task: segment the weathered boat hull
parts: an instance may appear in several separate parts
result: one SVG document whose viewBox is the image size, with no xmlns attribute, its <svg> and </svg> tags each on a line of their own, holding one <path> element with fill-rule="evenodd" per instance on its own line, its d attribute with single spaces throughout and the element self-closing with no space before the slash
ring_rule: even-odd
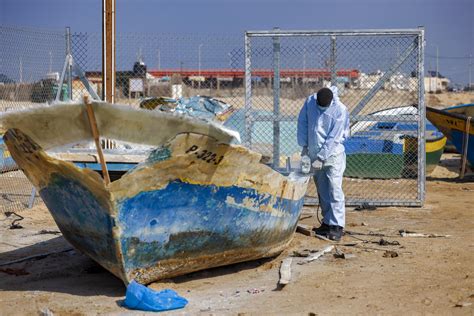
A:
<svg viewBox="0 0 474 316">
<path fill-rule="evenodd" d="M 86 254 L 127 283 L 133 280 L 143 283 L 147 283 L 203 269 L 276 255 L 286 247 L 293 236 L 302 207 L 309 177 L 293 175 L 285 176 L 260 163 L 261 155 L 240 146 L 218 141 L 213 137 L 191 133 L 178 134 L 168 142 L 151 152 L 147 160 L 130 170 L 119 179 L 106 187 L 98 174 L 92 170 L 79 168 L 72 163 L 56 159 L 50 156 L 30 137 L 18 129 L 9 129 L 4 138 L 15 160 L 36 187 L 64 236 L 72 245 Z"/>
<path fill-rule="evenodd" d="M 199 269 L 204 265 L 217 266 L 235 262 L 245 261 L 274 255 L 282 251 L 293 235 L 302 205 L 303 200 L 278 199 L 272 202 L 270 196 L 260 194 L 254 190 L 235 186 L 229 187 L 221 187 L 191 184 L 179 181 L 172 181 L 164 189 L 142 193 L 119 203 L 118 221 L 122 230 L 121 245 L 124 256 L 125 272 L 132 278 L 145 283 L 155 278 L 170 277 Z M 267 212 L 262 212 L 249 205 L 245 206 L 247 200 L 259 201 L 258 204 L 280 210 L 280 216 Z M 176 194 L 192 198 L 176 202 Z M 149 263 L 159 262 L 158 266 Z M 140 214 L 147 214 L 144 219 Z"/>
<path fill-rule="evenodd" d="M 451 111 L 440 110 L 428 107 L 427 108 L 427 117 L 433 125 L 435 125 L 451 142 L 459 153 L 463 153 L 463 142 L 465 137 L 468 137 L 468 142 L 467 159 L 472 166 L 474 166 L 474 120 L 470 120 L 469 134 L 466 134 L 467 120 L 468 117 L 474 115 L 474 104 L 467 104 L 469 105 L 455 107 L 456 111 L 450 110 Z"/>
<path fill-rule="evenodd" d="M 470 103 L 472 104 L 463 104 L 450 107 L 443 109 L 443 110 L 447 112 L 452 113 L 462 114 L 462 115 L 474 117 L 474 104 Z M 459 153 L 455 146 L 452 143 L 448 138 L 445 148 L 445 152 L 458 153 Z"/>
</svg>

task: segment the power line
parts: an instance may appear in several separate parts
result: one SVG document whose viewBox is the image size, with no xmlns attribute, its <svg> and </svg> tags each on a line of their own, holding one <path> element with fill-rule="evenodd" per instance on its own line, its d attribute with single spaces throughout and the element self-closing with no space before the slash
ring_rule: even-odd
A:
<svg viewBox="0 0 474 316">
<path fill-rule="evenodd" d="M 467 60 L 471 57 L 467 56 L 439 56 L 437 57 L 436 55 L 426 54 L 426 57 L 432 58 L 447 59 L 458 59 Z"/>
</svg>

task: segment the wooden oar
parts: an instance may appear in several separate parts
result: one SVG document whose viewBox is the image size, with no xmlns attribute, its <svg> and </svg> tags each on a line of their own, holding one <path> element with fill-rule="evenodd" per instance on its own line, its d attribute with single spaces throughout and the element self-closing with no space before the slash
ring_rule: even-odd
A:
<svg viewBox="0 0 474 316">
<path fill-rule="evenodd" d="M 88 96 L 84 96 L 83 99 L 86 106 L 86 110 L 92 133 L 94 139 L 100 162 L 104 179 L 105 184 L 107 185 L 110 183 L 110 179 L 105 160 L 100 143 L 100 137 L 94 112 L 91 104 L 89 100 Z"/>
</svg>

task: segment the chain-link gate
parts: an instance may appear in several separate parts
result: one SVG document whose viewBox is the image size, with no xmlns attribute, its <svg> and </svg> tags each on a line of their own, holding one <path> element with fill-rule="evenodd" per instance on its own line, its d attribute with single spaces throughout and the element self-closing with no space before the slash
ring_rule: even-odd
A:
<svg viewBox="0 0 474 316">
<path fill-rule="evenodd" d="M 343 185 L 347 205 L 359 205 L 363 203 L 378 205 L 420 205 L 424 202 L 425 180 L 425 119 L 423 73 L 423 51 L 424 29 L 406 30 L 326 31 L 253 31 L 245 33 L 245 80 L 246 92 L 245 117 L 244 144 L 269 156 L 275 168 L 296 164 L 300 157 L 301 149 L 296 142 L 297 116 L 307 97 L 322 87 L 330 85 L 337 86 L 340 99 L 347 107 L 351 115 L 351 136 L 345 143 L 347 162 Z M 315 185 L 311 184 L 306 202 L 313 203 L 317 202 Z"/>
</svg>

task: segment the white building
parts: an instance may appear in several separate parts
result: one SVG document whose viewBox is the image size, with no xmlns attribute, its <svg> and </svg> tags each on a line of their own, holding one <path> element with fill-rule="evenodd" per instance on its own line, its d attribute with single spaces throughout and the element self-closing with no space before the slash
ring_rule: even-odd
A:
<svg viewBox="0 0 474 316">
<path fill-rule="evenodd" d="M 429 76 L 425 76 L 424 81 L 425 92 L 429 92 L 446 91 L 449 85 L 450 81 L 450 80 L 438 74 L 434 71 L 427 71 Z"/>
</svg>

